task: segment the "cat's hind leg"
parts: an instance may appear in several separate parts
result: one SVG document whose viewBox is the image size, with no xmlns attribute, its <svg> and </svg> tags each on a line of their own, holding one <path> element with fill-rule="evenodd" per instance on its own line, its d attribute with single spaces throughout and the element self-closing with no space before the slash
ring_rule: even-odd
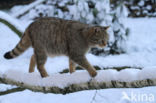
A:
<svg viewBox="0 0 156 103">
<path fill-rule="evenodd" d="M 69 57 L 69 69 L 70 73 L 76 72 L 75 71 L 76 65 Z"/>
<path fill-rule="evenodd" d="M 29 73 L 30 73 L 34 72 L 36 63 L 35 55 L 33 54 L 31 57 L 29 68 Z"/>
</svg>

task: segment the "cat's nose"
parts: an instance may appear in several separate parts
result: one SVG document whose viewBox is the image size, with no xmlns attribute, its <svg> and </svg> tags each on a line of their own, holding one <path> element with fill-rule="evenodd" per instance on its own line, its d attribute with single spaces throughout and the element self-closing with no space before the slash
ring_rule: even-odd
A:
<svg viewBox="0 0 156 103">
<path fill-rule="evenodd" d="M 103 43 L 99 45 L 99 46 L 103 48 L 104 47 L 108 44 L 105 42 L 103 42 Z"/>
</svg>

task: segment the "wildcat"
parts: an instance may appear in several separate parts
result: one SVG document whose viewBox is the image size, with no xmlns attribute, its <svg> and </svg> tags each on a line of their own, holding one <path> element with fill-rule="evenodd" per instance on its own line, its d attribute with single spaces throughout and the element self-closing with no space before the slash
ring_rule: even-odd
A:
<svg viewBox="0 0 156 103">
<path fill-rule="evenodd" d="M 29 68 L 29 73 L 34 72 L 35 65 L 37 64 L 37 68 L 39 71 L 42 77 L 47 77 L 48 75 L 44 67 L 44 65 L 46 62 L 48 56 L 55 56 L 64 55 L 69 57 L 69 69 L 70 73 L 74 73 L 76 64 L 86 69 L 90 75 L 92 77 L 96 77 L 97 73 L 94 67 L 90 65 L 85 56 L 85 55 L 90 48 L 96 46 L 105 47 L 109 38 L 109 36 L 106 30 L 110 27 L 92 26 L 76 21 L 68 20 L 64 20 L 59 18 L 49 17 L 43 17 L 45 18 L 40 18 L 29 25 L 27 29 L 25 30 L 24 34 L 19 42 L 14 49 L 6 53 L 5 53 L 4 57 L 7 59 L 11 59 L 16 57 L 23 53 L 23 52 L 31 46 L 33 47 L 34 51 L 34 53 L 31 58 Z"/>
</svg>

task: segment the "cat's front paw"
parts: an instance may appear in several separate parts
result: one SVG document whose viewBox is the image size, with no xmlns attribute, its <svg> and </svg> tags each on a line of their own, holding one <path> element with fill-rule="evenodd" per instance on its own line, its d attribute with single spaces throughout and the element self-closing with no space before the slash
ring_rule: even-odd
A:
<svg viewBox="0 0 156 103">
<path fill-rule="evenodd" d="M 46 73 L 42 73 L 41 76 L 43 78 L 49 77 L 50 76 Z"/>
<path fill-rule="evenodd" d="M 98 74 L 97 73 L 96 71 L 92 71 L 91 73 L 90 71 L 90 76 L 93 77 L 94 77 Z"/>
</svg>

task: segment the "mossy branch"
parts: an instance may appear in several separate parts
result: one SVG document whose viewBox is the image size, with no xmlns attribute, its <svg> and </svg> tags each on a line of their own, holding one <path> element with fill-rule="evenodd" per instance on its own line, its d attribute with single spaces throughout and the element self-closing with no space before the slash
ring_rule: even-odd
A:
<svg viewBox="0 0 156 103">
<path fill-rule="evenodd" d="M 4 19 L 0 18 L 0 22 L 6 25 L 13 31 L 20 37 L 21 37 L 23 33 L 19 30 L 12 24 L 11 23 Z"/>
<path fill-rule="evenodd" d="M 16 88 L 9 89 L 5 91 L 0 91 L 0 97 L 2 95 L 11 94 L 9 93 L 19 92 L 25 90 L 25 88 L 18 87 Z"/>
</svg>

